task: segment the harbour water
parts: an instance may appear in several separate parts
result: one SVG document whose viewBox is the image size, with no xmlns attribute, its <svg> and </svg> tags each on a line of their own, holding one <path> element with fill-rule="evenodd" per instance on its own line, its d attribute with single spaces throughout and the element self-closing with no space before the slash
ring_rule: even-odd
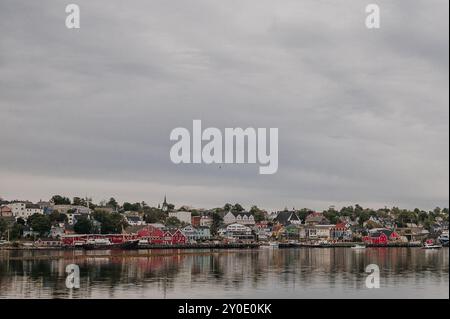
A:
<svg viewBox="0 0 450 319">
<path fill-rule="evenodd" d="M 44 251 L 0 250 L 0 298 L 230 298 L 439 298 L 449 298 L 449 249 L 427 250 L 416 248 L 369 248 L 358 250 L 347 248 L 303 248 L 283 249 L 259 248 L 261 249 L 199 250 L 81 251 L 48 250 Z M 77 264 L 80 270 L 80 289 L 70 289 L 66 287 L 66 267 L 70 264 Z M 365 270 L 369 264 L 378 265 L 380 272 L 380 288 L 367 288 L 365 283 L 368 275 Z"/>
</svg>

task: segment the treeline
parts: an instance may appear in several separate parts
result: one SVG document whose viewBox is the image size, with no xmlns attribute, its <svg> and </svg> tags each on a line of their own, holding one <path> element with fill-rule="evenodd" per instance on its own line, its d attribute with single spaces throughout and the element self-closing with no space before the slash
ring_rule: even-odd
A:
<svg viewBox="0 0 450 319">
<path fill-rule="evenodd" d="M 323 211 L 324 216 L 332 223 L 336 223 L 344 217 L 348 217 L 353 221 L 357 220 L 360 225 L 362 225 L 372 217 L 375 217 L 379 219 L 385 219 L 392 220 L 397 227 L 406 227 L 406 223 L 422 224 L 426 229 L 430 229 L 432 224 L 435 222 L 438 217 L 447 222 L 449 217 L 449 209 L 437 207 L 433 210 L 429 211 L 421 210 L 417 208 L 413 210 L 403 209 L 397 207 L 376 209 L 368 208 L 364 208 L 357 204 L 354 206 L 343 207 L 338 211 L 333 208 Z M 299 214 L 302 219 L 311 212 L 309 209 L 302 209 Z"/>
<path fill-rule="evenodd" d="M 184 226 L 177 218 L 168 216 L 168 211 L 175 211 L 175 205 L 165 202 L 166 210 L 159 206 L 152 207 L 143 201 L 134 203 L 126 202 L 119 204 L 116 199 L 112 197 L 108 200 L 103 200 L 97 204 L 88 198 L 76 197 L 70 198 L 55 194 L 51 199 L 55 205 L 73 205 L 88 206 L 94 212 L 89 216 L 81 215 L 77 216 L 77 221 L 73 228 L 76 233 L 121 233 L 128 225 L 123 213 L 128 211 L 135 212 L 147 223 L 162 223 L 169 226 L 177 227 Z M 436 207 L 434 210 L 428 211 L 417 209 L 409 210 L 396 207 L 389 208 L 385 207 L 379 209 L 365 208 L 357 204 L 353 206 L 346 206 L 337 211 L 333 206 L 321 212 L 333 225 L 345 219 L 358 222 L 361 226 L 372 217 L 378 219 L 390 221 L 398 227 L 405 227 L 407 223 L 421 224 L 429 231 L 438 218 L 448 223 L 449 209 Z M 4 219 L 0 217 L 0 237 L 5 237 L 5 232 L 9 231 L 9 235 L 11 239 L 21 238 L 25 229 L 30 228 L 41 236 L 48 233 L 53 225 L 67 221 L 67 216 L 55 210 L 48 214 L 41 215 L 37 214 L 30 216 L 27 221 L 20 218 L 12 224 L 8 224 Z M 212 221 L 211 232 L 214 236 L 223 224 L 223 216 L 229 212 L 242 212 L 247 211 L 240 203 L 231 204 L 227 202 L 223 207 L 213 208 L 203 212 L 183 206 L 177 209 L 181 211 L 185 210 L 191 212 L 192 216 L 197 216 L 203 213 L 211 215 Z M 268 212 L 253 205 L 248 211 L 253 214 L 256 222 L 267 220 Z M 293 209 L 303 222 L 309 214 L 316 211 L 306 208 Z M 76 211 L 69 210 L 68 214 Z M 377 227 L 376 223 L 370 226 Z M 105 211 L 105 207 L 110 209 Z"/>
</svg>

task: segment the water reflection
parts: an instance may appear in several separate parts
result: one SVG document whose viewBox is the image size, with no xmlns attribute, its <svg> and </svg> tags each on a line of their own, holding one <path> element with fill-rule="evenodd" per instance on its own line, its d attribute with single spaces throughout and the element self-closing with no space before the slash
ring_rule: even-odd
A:
<svg viewBox="0 0 450 319">
<path fill-rule="evenodd" d="M 358 251 L 346 248 L 322 249 L 309 248 L 305 249 L 274 249 L 201 251 L 195 250 L 88 251 L 0 251 L 0 298 L 188 298 L 387 298 L 448 298 L 449 277 L 448 250 L 430 251 L 414 248 L 372 248 Z M 72 263 L 79 265 L 81 277 L 81 288 L 70 290 L 65 287 L 65 266 Z M 367 289 L 364 284 L 367 275 L 364 271 L 367 264 L 377 264 L 380 268 L 380 289 Z"/>
</svg>

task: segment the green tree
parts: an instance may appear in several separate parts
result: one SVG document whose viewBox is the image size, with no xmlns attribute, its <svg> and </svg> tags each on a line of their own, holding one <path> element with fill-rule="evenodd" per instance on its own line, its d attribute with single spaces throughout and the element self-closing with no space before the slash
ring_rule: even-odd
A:
<svg viewBox="0 0 450 319">
<path fill-rule="evenodd" d="M 78 234 L 89 234 L 93 232 L 93 224 L 91 220 L 86 216 L 81 216 L 77 218 L 77 221 L 74 226 L 74 231 Z"/>
<path fill-rule="evenodd" d="M 4 219 L 0 217 L 0 238 L 5 234 L 8 228 L 8 224 Z"/>
<path fill-rule="evenodd" d="M 340 215 L 343 216 L 353 217 L 353 221 L 354 220 L 356 216 L 355 216 L 354 212 L 355 213 L 353 206 L 344 207 L 346 206 L 342 207 L 340 211 Z"/>
<path fill-rule="evenodd" d="M 324 211 L 323 214 L 330 222 L 332 224 L 336 224 L 340 221 L 339 220 L 338 212 L 337 212 L 334 210 L 326 210 L 328 211 Z"/>
<path fill-rule="evenodd" d="M 50 219 L 47 215 L 35 214 L 34 214 L 28 218 L 30 219 L 31 217 L 31 222 L 29 222 L 29 224 L 33 231 L 34 231 L 38 232 L 40 236 L 43 236 L 49 232 L 51 228 L 51 224 Z"/>
<path fill-rule="evenodd" d="M 93 216 L 95 220 L 101 223 L 101 233 L 106 234 L 110 233 L 113 234 L 121 233 L 123 229 L 129 226 L 122 214 L 116 212 L 112 213 L 100 212 L 94 212 Z"/>
<path fill-rule="evenodd" d="M 128 202 L 124 202 L 123 206 L 123 210 L 126 211 L 140 211 L 141 209 L 142 208 L 140 203 L 135 203 L 133 204 Z"/>
<path fill-rule="evenodd" d="M 359 225 L 362 226 L 368 219 L 369 221 L 370 216 L 369 212 L 365 211 L 360 211 L 358 215 L 359 219 Z"/>
<path fill-rule="evenodd" d="M 55 205 L 70 205 L 71 203 L 69 198 L 61 196 L 62 195 L 54 195 L 51 200 L 53 201 Z"/>
<path fill-rule="evenodd" d="M 144 221 L 148 223 L 159 223 L 157 222 L 163 223 L 167 216 L 167 214 L 160 209 L 153 207 L 146 207 L 144 211 Z"/>
<path fill-rule="evenodd" d="M 118 208 L 118 204 L 116 200 L 114 199 L 116 198 L 111 197 L 107 203 L 108 206 L 111 206 L 115 208 L 116 209 Z"/>
<path fill-rule="evenodd" d="M 168 217 L 166 220 L 166 225 L 168 226 L 179 227 L 181 224 L 180 220 L 177 218 L 173 216 L 172 217 Z"/>
<path fill-rule="evenodd" d="M 10 235 L 10 239 L 15 240 L 20 238 L 21 236 L 22 238 L 23 232 L 25 227 L 24 224 L 18 223 L 17 222 L 12 225 Z"/>
<path fill-rule="evenodd" d="M 212 235 L 216 236 L 220 227 L 223 222 L 223 218 L 219 213 L 215 212 L 212 215 L 212 224 L 210 228 L 210 231 Z"/>
<path fill-rule="evenodd" d="M 312 210 L 307 208 L 303 208 L 301 209 L 296 212 L 298 217 L 300 218 L 300 220 L 304 222 L 305 221 L 307 216 L 312 213 Z"/>
<path fill-rule="evenodd" d="M 260 209 L 255 205 L 253 206 L 252 206 L 249 212 L 254 215 L 254 218 L 256 222 L 260 222 L 264 220 L 265 218 L 265 212 Z"/>
<path fill-rule="evenodd" d="M 64 214 L 58 212 L 60 211 L 54 210 L 49 216 L 51 223 L 58 222 L 63 222 L 67 221 L 67 216 L 68 215 Z"/>
<path fill-rule="evenodd" d="M 243 212 L 244 210 L 244 209 L 239 203 L 235 203 L 237 204 L 233 205 L 232 210 L 232 212 Z"/>
<path fill-rule="evenodd" d="M 74 197 L 72 203 L 73 201 L 73 205 L 82 206 L 87 206 L 86 200 L 83 198 L 78 197 Z"/>
<path fill-rule="evenodd" d="M 191 212 L 191 216 L 200 216 L 200 213 L 196 210 L 192 210 Z"/>
</svg>

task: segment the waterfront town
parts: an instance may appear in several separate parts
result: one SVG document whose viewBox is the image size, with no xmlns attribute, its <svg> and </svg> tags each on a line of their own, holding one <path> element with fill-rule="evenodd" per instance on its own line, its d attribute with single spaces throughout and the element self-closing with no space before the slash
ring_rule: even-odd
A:
<svg viewBox="0 0 450 319">
<path fill-rule="evenodd" d="M 168 202 L 165 195 L 162 202 L 153 207 L 144 202 L 131 203 L 127 202 L 120 204 L 113 198 L 96 203 L 89 199 L 80 197 L 69 198 L 59 195 L 55 195 L 47 201 L 32 202 L 24 200 L 8 200 L 0 198 L 0 248 L 74 247 L 78 245 L 85 247 L 89 244 L 102 246 L 134 241 L 138 245 L 149 247 L 192 247 L 210 245 L 283 245 L 342 246 L 355 244 L 378 246 L 420 246 L 427 243 L 444 246 L 448 245 L 448 208 L 436 208 L 430 212 L 418 209 L 408 210 L 395 207 L 375 209 L 364 208 L 359 205 L 338 208 L 332 207 L 320 212 L 305 208 L 299 209 L 286 209 L 270 212 L 253 205 L 247 210 L 239 204 L 226 204 L 222 207 L 207 209 L 182 206 L 177 208 Z"/>
</svg>

